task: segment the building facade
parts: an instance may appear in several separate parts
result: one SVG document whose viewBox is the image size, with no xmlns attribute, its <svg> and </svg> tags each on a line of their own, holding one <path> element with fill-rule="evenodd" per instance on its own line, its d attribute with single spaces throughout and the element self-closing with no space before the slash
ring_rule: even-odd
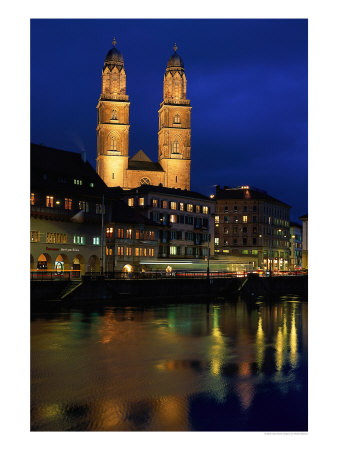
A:
<svg viewBox="0 0 338 450">
<path fill-rule="evenodd" d="M 109 188 L 119 186 L 125 189 L 131 189 L 144 184 L 157 185 L 174 188 L 190 189 L 191 139 L 190 101 L 186 98 L 187 90 L 187 81 L 183 61 L 177 53 L 177 46 L 174 47 L 174 53 L 169 60 L 165 72 L 163 84 L 163 100 L 160 106 L 159 115 L 158 150 L 158 162 L 154 162 L 141 150 L 129 159 L 129 110 L 130 104 L 126 88 L 126 75 L 123 56 L 116 48 L 116 42 L 114 38 L 112 49 L 107 53 L 102 72 L 102 84 L 101 93 L 97 107 L 98 116 L 97 135 L 97 172 Z"/>
<path fill-rule="evenodd" d="M 159 226 L 159 239 L 158 260 L 148 262 L 156 265 L 158 269 L 164 269 L 168 267 L 176 270 L 180 269 L 195 270 L 206 269 L 209 251 L 212 259 L 214 252 L 214 232 L 213 219 L 215 202 L 208 197 L 195 192 L 156 186 L 145 185 L 121 193 L 122 197 L 129 207 L 141 211 L 151 220 Z"/>
<path fill-rule="evenodd" d="M 30 196 L 31 222 L 30 240 L 31 244 L 30 265 L 32 271 L 48 270 L 53 271 L 74 271 L 72 275 L 76 276 L 89 272 L 100 272 L 102 233 L 102 206 L 103 196 L 107 189 L 90 164 L 78 153 L 68 152 L 31 144 L 31 192 Z"/>
<path fill-rule="evenodd" d="M 299 218 L 302 222 L 302 268 L 306 270 L 308 270 L 308 214 L 305 214 Z"/>
<path fill-rule="evenodd" d="M 302 266 L 302 226 L 296 222 L 290 222 L 290 266 L 291 270 L 298 269 Z"/>
<path fill-rule="evenodd" d="M 150 220 L 139 211 L 128 207 L 123 201 L 115 200 L 111 205 L 111 217 L 109 223 L 105 224 L 106 239 L 105 242 L 105 261 L 104 263 L 105 271 L 114 274 L 118 272 L 130 273 L 135 272 L 149 271 L 149 267 L 148 262 L 158 258 L 160 229 L 163 226 L 157 224 Z"/>
<path fill-rule="evenodd" d="M 266 192 L 246 186 L 231 188 L 226 186 L 222 189 L 217 185 L 215 198 L 216 202 L 215 221 L 215 256 L 223 260 L 226 267 L 245 265 L 251 269 L 276 270 L 289 270 L 290 264 L 290 251 L 289 244 L 290 234 L 289 230 L 290 224 L 289 214 L 290 206 L 270 196 Z"/>
</svg>

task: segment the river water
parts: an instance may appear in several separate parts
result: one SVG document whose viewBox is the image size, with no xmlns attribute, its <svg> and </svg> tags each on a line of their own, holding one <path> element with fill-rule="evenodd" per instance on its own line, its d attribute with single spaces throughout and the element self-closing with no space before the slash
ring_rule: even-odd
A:
<svg viewBox="0 0 338 450">
<path fill-rule="evenodd" d="M 31 325 L 31 430 L 68 431 L 74 430 L 111 431 L 307 431 L 307 304 L 294 297 L 283 297 L 279 302 L 267 304 L 259 302 L 250 306 L 240 300 L 236 303 L 174 304 L 143 307 L 107 307 L 87 309 L 75 309 L 46 313 L 33 313 Z"/>
</svg>

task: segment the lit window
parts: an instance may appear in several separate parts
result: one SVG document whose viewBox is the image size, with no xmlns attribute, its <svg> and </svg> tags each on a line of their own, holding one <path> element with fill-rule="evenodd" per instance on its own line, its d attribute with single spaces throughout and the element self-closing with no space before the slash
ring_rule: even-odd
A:
<svg viewBox="0 0 338 450">
<path fill-rule="evenodd" d="M 124 254 L 124 247 L 122 246 L 118 246 L 118 256 L 123 256 Z"/>
<path fill-rule="evenodd" d="M 37 231 L 31 231 L 31 242 L 39 242 L 39 232 Z"/>
<path fill-rule="evenodd" d="M 135 230 L 135 239 L 140 239 L 140 230 Z"/>
<path fill-rule="evenodd" d="M 152 199 L 152 206 L 156 208 L 158 207 L 158 200 L 156 199 Z"/>
<path fill-rule="evenodd" d="M 184 203 L 181 202 L 179 205 L 179 207 L 180 211 L 184 211 Z"/>
<path fill-rule="evenodd" d="M 126 247 L 126 256 L 131 256 L 132 254 L 132 247 Z"/>
<path fill-rule="evenodd" d="M 258 255 L 258 250 L 252 250 L 252 254 L 254 255 Z"/>
<path fill-rule="evenodd" d="M 149 248 L 148 251 L 148 256 L 154 257 L 154 248 Z"/>
<path fill-rule="evenodd" d="M 196 209 L 196 213 L 200 213 L 200 209 L 201 209 L 200 205 L 196 205 L 195 207 Z"/>
<path fill-rule="evenodd" d="M 93 237 L 93 245 L 100 245 L 100 238 L 98 237 Z"/>
<path fill-rule="evenodd" d="M 36 194 L 32 193 L 30 195 L 30 203 L 31 205 L 35 205 L 35 195 Z"/>
<path fill-rule="evenodd" d="M 143 177 L 142 179 L 141 177 L 140 184 L 141 185 L 150 185 L 151 183 L 149 178 L 145 177 Z"/>
<path fill-rule="evenodd" d="M 132 231 L 131 229 L 127 229 L 126 234 L 126 238 L 128 239 L 132 239 Z"/>
<path fill-rule="evenodd" d="M 215 237 L 215 245 L 219 245 L 219 241 L 220 243 L 219 238 L 219 237 Z"/>
<path fill-rule="evenodd" d="M 248 254 L 248 250 L 242 250 L 242 254 Z"/>
<path fill-rule="evenodd" d="M 128 205 L 129 207 L 133 207 L 134 205 L 134 198 L 128 198 Z"/>
<path fill-rule="evenodd" d="M 219 216 L 215 216 L 215 224 L 219 224 L 220 221 Z"/>
<path fill-rule="evenodd" d="M 209 208 L 207 206 L 203 206 L 203 214 L 208 214 L 208 212 Z"/>
<path fill-rule="evenodd" d="M 175 246 L 170 246 L 170 255 L 177 255 L 177 247 Z"/>
<path fill-rule="evenodd" d="M 179 144 L 177 140 L 175 140 L 172 145 L 172 153 L 174 154 L 178 154 L 179 152 Z"/>
<path fill-rule="evenodd" d="M 144 206 L 144 198 L 139 198 L 139 206 Z"/>
<path fill-rule="evenodd" d="M 162 203 L 162 208 L 168 208 L 168 202 L 165 200 L 163 200 Z"/>
<path fill-rule="evenodd" d="M 140 248 L 135 248 L 135 256 L 140 256 Z"/>
<path fill-rule="evenodd" d="M 112 137 L 111 140 L 111 150 L 112 150 L 116 151 L 117 149 L 117 141 L 116 137 Z"/>
<path fill-rule="evenodd" d="M 94 188 L 94 183 L 92 181 L 90 184 L 91 189 L 92 188 Z"/>
<path fill-rule="evenodd" d="M 229 253 L 229 250 L 223 250 L 223 253 Z"/>
<path fill-rule="evenodd" d="M 119 228 L 118 231 L 118 238 L 124 238 L 124 230 L 123 228 Z"/>
<path fill-rule="evenodd" d="M 177 203 L 175 202 L 170 202 L 170 208 L 174 210 L 178 209 L 177 208 Z"/>
<path fill-rule="evenodd" d="M 46 196 L 46 206 L 49 207 L 53 207 L 54 205 L 54 197 L 52 196 Z"/>
<path fill-rule="evenodd" d="M 193 205 L 191 204 L 187 204 L 187 211 L 189 212 L 193 212 Z"/>
<path fill-rule="evenodd" d="M 179 124 L 181 123 L 180 118 L 180 117 L 177 113 L 174 118 L 174 123 Z"/>
<path fill-rule="evenodd" d="M 177 215 L 170 215 L 170 223 L 177 223 Z"/>
<path fill-rule="evenodd" d="M 83 184 L 82 180 L 78 179 L 74 179 L 74 184 L 77 185 L 82 185 Z"/>
<path fill-rule="evenodd" d="M 72 199 L 68 198 L 65 198 L 65 209 L 67 210 L 71 210 L 72 208 Z"/>
<path fill-rule="evenodd" d="M 155 238 L 155 232 L 153 231 L 149 231 L 149 240 L 154 240 Z"/>
<path fill-rule="evenodd" d="M 107 238 L 111 238 L 113 235 L 113 229 L 114 228 L 110 227 L 106 229 L 106 236 Z"/>
<path fill-rule="evenodd" d="M 247 223 L 247 216 L 243 216 L 243 223 Z"/>
<path fill-rule="evenodd" d="M 84 211 L 87 212 L 89 211 L 89 206 L 88 202 L 84 201 L 79 201 L 78 204 L 79 209 Z"/>
</svg>

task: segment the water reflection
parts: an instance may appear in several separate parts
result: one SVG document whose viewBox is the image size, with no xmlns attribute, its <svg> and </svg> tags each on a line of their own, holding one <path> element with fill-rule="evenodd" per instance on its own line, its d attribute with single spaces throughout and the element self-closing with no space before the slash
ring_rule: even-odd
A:
<svg viewBox="0 0 338 450">
<path fill-rule="evenodd" d="M 107 308 L 101 312 L 74 311 L 46 316 L 34 315 L 31 327 L 31 414 L 32 430 L 117 430 L 121 431 L 242 430 L 305 430 L 307 426 L 307 304 L 290 299 L 271 305 L 260 303 L 250 306 L 243 302 L 220 304 L 183 304 L 140 309 L 135 307 Z"/>
</svg>

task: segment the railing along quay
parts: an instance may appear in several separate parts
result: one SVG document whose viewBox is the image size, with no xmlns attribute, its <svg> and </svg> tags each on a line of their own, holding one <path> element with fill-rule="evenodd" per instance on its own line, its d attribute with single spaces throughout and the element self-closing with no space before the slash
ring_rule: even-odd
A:
<svg viewBox="0 0 338 450">
<path fill-rule="evenodd" d="M 30 275 L 31 280 L 43 281 L 47 281 L 51 280 L 56 281 L 67 281 L 83 279 L 105 279 L 109 280 L 118 279 L 132 280 L 159 279 L 168 279 L 172 278 L 179 279 L 201 279 L 236 278 L 259 277 L 266 277 L 301 276 L 307 275 L 307 272 L 300 271 L 290 272 L 281 272 L 269 274 L 270 273 L 244 272 L 209 272 L 211 273 L 203 272 L 184 271 L 168 272 L 155 271 L 153 272 L 103 272 L 87 272 L 83 275 L 80 274 L 80 270 L 65 270 L 61 271 L 49 270 L 42 270 L 31 270 Z"/>
</svg>

